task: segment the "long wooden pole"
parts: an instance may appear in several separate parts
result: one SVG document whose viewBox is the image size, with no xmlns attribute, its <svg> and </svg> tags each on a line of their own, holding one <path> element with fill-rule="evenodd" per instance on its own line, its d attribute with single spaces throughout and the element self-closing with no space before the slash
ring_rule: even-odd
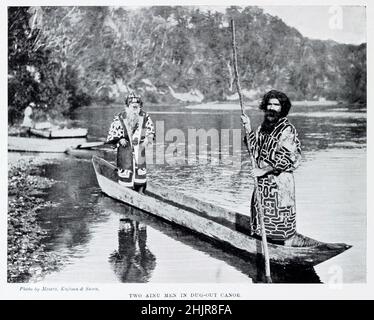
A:
<svg viewBox="0 0 374 320">
<path fill-rule="evenodd" d="M 255 195 L 257 200 L 258 208 L 258 215 L 260 222 L 262 241 L 263 250 L 265 261 L 265 271 L 266 281 L 271 284 L 270 262 L 269 258 L 268 247 L 265 228 L 264 221 L 263 209 L 261 204 L 261 200 L 258 187 L 258 182 L 256 177 L 254 177 Z M 243 102 L 241 88 L 239 78 L 236 47 L 235 30 L 235 25 L 234 20 L 231 20 L 232 37 L 233 59 L 234 65 L 235 81 L 239 99 L 242 115 L 245 115 Z M 252 165 L 252 169 L 257 167 L 255 159 L 253 153 L 249 149 Z"/>
</svg>

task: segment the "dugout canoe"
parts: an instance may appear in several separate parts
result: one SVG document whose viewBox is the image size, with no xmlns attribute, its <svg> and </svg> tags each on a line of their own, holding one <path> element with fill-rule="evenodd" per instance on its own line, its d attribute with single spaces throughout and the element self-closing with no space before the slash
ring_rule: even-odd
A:
<svg viewBox="0 0 374 320">
<path fill-rule="evenodd" d="M 65 139 L 51 140 L 40 138 L 34 138 L 22 137 L 8 136 L 8 151 L 17 152 L 27 152 L 50 153 L 65 153 L 67 149 L 71 148 L 75 148 L 85 143 L 86 139 L 85 138 L 69 139 Z"/>
<path fill-rule="evenodd" d="M 30 128 L 30 133 L 36 136 L 51 139 L 75 138 L 82 138 L 86 137 L 88 133 L 88 129 L 84 128 L 62 128 L 64 129 L 56 128 L 40 129 Z"/>
<path fill-rule="evenodd" d="M 262 245 L 261 241 L 248 235 L 249 218 L 245 214 L 229 210 L 174 191 L 170 192 L 147 182 L 147 190 L 145 194 L 141 194 L 121 185 L 117 181 L 116 166 L 94 155 L 92 160 L 98 183 L 103 193 L 115 199 L 176 224 L 240 250 L 244 253 L 259 255 L 263 255 Z M 312 243 L 312 245 L 295 247 L 268 243 L 270 260 L 274 263 L 285 265 L 299 265 L 312 267 L 337 255 L 352 247 L 343 243 L 325 243 L 300 235 L 306 243 Z"/>
</svg>

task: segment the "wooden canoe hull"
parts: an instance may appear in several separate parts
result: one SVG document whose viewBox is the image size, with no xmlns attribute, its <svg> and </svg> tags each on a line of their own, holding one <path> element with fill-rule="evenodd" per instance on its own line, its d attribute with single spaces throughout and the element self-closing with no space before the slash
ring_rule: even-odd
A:
<svg viewBox="0 0 374 320">
<path fill-rule="evenodd" d="M 169 203 L 162 200 L 158 197 L 154 197 L 146 194 L 144 195 L 118 184 L 117 179 L 116 168 L 111 164 L 104 160 L 94 156 L 93 163 L 99 186 L 104 193 L 113 198 L 152 214 L 171 222 L 187 228 L 193 231 L 229 245 L 249 254 L 258 254 L 263 255 L 262 245 L 261 241 L 233 228 L 230 223 L 222 223 L 227 217 L 223 216 L 219 221 L 206 215 L 198 215 L 195 210 L 189 211 L 185 205 L 179 206 L 174 203 Z M 269 255 L 271 262 L 279 264 L 294 264 L 308 266 L 314 266 L 341 253 L 350 248 L 350 246 L 345 244 L 330 244 L 318 242 L 318 245 L 311 247 L 293 247 L 271 244 L 269 242 Z M 154 193 L 157 188 L 150 184 L 150 188 Z M 217 215 L 217 213 L 212 213 L 211 216 Z M 236 216 L 242 216 L 238 212 Z"/>
<path fill-rule="evenodd" d="M 71 147 L 74 148 L 78 145 L 83 143 L 87 140 L 81 138 L 77 139 L 59 139 L 58 141 L 54 140 L 50 140 L 37 138 L 17 137 L 12 136 L 8 136 L 8 151 L 21 152 L 27 152 L 50 153 L 65 153 L 67 149 Z"/>
<path fill-rule="evenodd" d="M 36 136 L 42 137 L 50 139 L 54 139 L 73 138 L 79 138 L 86 137 L 89 131 L 85 128 L 61 129 L 38 129 L 30 128 L 30 133 Z"/>
</svg>

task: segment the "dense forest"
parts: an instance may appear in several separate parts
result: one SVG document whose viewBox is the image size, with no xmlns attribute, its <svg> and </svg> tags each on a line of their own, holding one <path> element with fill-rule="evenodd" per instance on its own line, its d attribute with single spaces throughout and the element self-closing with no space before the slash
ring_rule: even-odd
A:
<svg viewBox="0 0 374 320">
<path fill-rule="evenodd" d="M 136 90 L 143 95 L 147 103 L 178 103 L 189 99 L 178 98 L 178 94 L 195 97 L 195 101 L 224 101 L 234 96 L 230 19 L 235 19 L 240 77 L 246 99 L 254 100 L 270 88 L 285 90 L 293 100 L 316 100 L 321 99 L 345 101 L 352 103 L 366 103 L 366 44 L 356 45 L 339 44 L 333 41 L 312 40 L 302 36 L 297 30 L 288 26 L 280 19 L 264 13 L 262 9 L 255 7 L 231 7 L 222 12 L 203 10 L 199 7 L 165 6 L 155 6 L 131 10 L 121 7 L 8 7 L 8 119 L 11 124 L 19 119 L 29 102 L 37 103 L 37 112 L 53 116 L 67 115 L 75 108 L 99 100 L 107 103 L 121 100 L 129 90 Z"/>
</svg>

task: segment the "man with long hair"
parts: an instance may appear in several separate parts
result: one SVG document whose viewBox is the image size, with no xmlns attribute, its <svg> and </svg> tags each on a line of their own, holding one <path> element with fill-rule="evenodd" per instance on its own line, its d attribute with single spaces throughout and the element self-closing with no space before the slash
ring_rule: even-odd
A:
<svg viewBox="0 0 374 320">
<path fill-rule="evenodd" d="M 117 152 L 118 182 L 122 185 L 132 188 L 140 192 L 144 192 L 146 185 L 146 164 L 145 147 L 153 143 L 155 135 L 153 122 L 148 114 L 142 110 L 143 104 L 141 97 L 132 92 L 126 99 L 125 103 L 125 107 L 122 112 L 115 116 L 108 133 L 107 142 L 116 146 Z"/>
<path fill-rule="evenodd" d="M 287 241 L 291 241 L 296 232 L 296 220 L 295 189 L 293 172 L 299 165 L 301 156 L 300 142 L 295 127 L 288 121 L 287 116 L 292 104 L 289 99 L 283 92 L 272 90 L 264 95 L 260 106 L 260 110 L 264 111 L 264 120 L 255 133 L 252 129 L 250 120 L 246 115 L 242 115 L 242 122 L 246 132 L 245 141 L 249 150 L 254 156 L 256 161 L 257 167 L 251 169 L 250 175 L 258 181 L 258 189 L 259 199 L 257 199 L 255 189 L 252 198 L 251 205 L 252 231 L 253 235 L 261 236 L 261 230 L 258 215 L 260 205 L 263 211 L 266 233 L 269 240 L 278 243 L 287 244 Z"/>
</svg>

